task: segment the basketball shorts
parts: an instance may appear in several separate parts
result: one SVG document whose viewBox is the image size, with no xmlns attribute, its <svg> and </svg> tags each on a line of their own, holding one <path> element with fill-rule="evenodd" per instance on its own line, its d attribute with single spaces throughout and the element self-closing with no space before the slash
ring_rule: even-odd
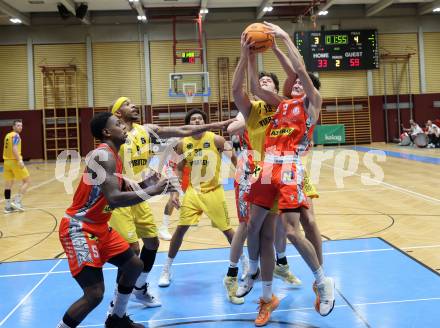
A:
<svg viewBox="0 0 440 328">
<path fill-rule="evenodd" d="M 262 172 L 256 182 L 252 184 L 251 189 L 247 198 L 249 202 L 267 208 L 271 208 L 278 197 L 278 206 L 279 210 L 300 208 L 298 207 L 304 207 L 308 208 L 307 198 L 304 192 L 304 171 L 303 166 L 295 163 L 289 164 L 282 164 L 264 163 L 263 165 Z"/>
<path fill-rule="evenodd" d="M 30 176 L 30 175 L 26 167 L 22 168 L 19 164 L 17 160 L 4 160 L 4 179 L 5 181 L 16 180 L 22 180 Z"/>
<path fill-rule="evenodd" d="M 225 231 L 231 229 L 230 220 L 227 209 L 224 191 L 221 186 L 211 191 L 204 193 L 197 193 L 195 189 L 190 185 L 185 192 L 181 205 L 179 221 L 178 225 L 183 226 L 197 225 L 199 223 L 202 213 L 205 213 L 211 221 L 213 227 L 217 228 L 221 231 Z"/>
<path fill-rule="evenodd" d="M 64 250 L 67 256 L 70 270 L 74 277 L 86 266 L 100 268 L 110 259 L 124 252 L 129 248 L 129 244 L 113 229 L 106 224 L 90 224 L 71 218 L 64 217 L 61 221 L 59 231 L 59 237 Z"/>
<path fill-rule="evenodd" d="M 258 180 L 258 173 L 262 170 L 259 170 L 257 164 L 257 169 L 253 172 L 258 172 L 250 178 L 248 173 L 243 173 L 235 178 L 234 185 L 236 205 L 238 219 L 240 223 L 248 223 L 250 218 L 250 203 L 247 199 L 251 188 L 252 183 Z M 275 201 L 270 211 L 271 213 L 278 214 L 278 203 Z"/>
<path fill-rule="evenodd" d="M 134 243 L 143 238 L 153 238 L 158 236 L 158 230 L 149 204 L 145 201 L 132 206 L 117 208 L 113 210 L 111 218 L 109 222 L 110 226 L 116 230 L 128 243 Z"/>
</svg>

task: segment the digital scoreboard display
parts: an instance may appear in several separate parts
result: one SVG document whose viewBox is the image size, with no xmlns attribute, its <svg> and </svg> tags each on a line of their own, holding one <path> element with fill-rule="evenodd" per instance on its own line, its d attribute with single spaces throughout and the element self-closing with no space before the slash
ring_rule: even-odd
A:
<svg viewBox="0 0 440 328">
<path fill-rule="evenodd" d="M 295 32 L 294 38 L 296 46 L 303 57 L 308 71 L 355 70 L 362 70 L 375 69 L 379 67 L 378 53 L 377 30 L 358 30 L 356 31 L 323 31 Z"/>
<path fill-rule="evenodd" d="M 182 63 L 189 63 L 194 64 L 196 56 L 194 51 L 189 51 L 187 52 L 183 52 L 181 53 L 181 57 Z"/>
</svg>

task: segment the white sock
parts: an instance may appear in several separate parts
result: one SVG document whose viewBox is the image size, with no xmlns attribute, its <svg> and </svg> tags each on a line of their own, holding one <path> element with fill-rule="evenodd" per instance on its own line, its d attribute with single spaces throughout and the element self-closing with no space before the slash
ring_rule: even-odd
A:
<svg viewBox="0 0 440 328">
<path fill-rule="evenodd" d="M 162 226 L 163 226 L 168 228 L 170 219 L 170 216 L 165 214 L 163 215 Z"/>
<path fill-rule="evenodd" d="M 265 302 L 269 302 L 272 298 L 272 281 L 262 281 L 263 292 L 263 296 L 262 297 Z"/>
<path fill-rule="evenodd" d="M 247 261 L 247 258 L 245 254 L 243 253 L 240 257 L 240 261 L 243 263 L 245 261 Z"/>
<path fill-rule="evenodd" d="M 114 306 L 112 306 L 112 304 L 114 305 L 118 292 L 118 286 L 116 285 L 114 290 L 112 299 L 108 307 L 108 315 L 112 315 L 113 314 Z"/>
<path fill-rule="evenodd" d="M 322 267 L 319 267 L 317 271 L 313 272 L 313 273 L 315 277 L 316 282 L 318 285 L 323 283 L 325 278 L 324 271 Z"/>
<path fill-rule="evenodd" d="M 11 207 L 11 200 L 10 199 L 6 199 L 5 202 L 5 207 L 7 208 Z"/>
<path fill-rule="evenodd" d="M 282 252 L 278 253 L 277 251 L 276 255 L 278 259 L 280 259 L 286 257 L 285 252 Z"/>
<path fill-rule="evenodd" d="M 127 305 L 131 294 L 122 294 L 118 292 L 117 293 L 114 302 L 113 312 L 112 314 L 116 315 L 121 318 L 123 317 L 126 312 Z"/>
<path fill-rule="evenodd" d="M 253 260 L 249 258 L 249 271 L 248 273 L 252 275 L 256 273 L 258 269 L 258 266 L 259 262 L 257 258 L 257 260 Z"/>
<path fill-rule="evenodd" d="M 233 262 L 230 261 L 229 267 L 232 268 L 237 268 L 238 264 L 239 263 Z"/>
<path fill-rule="evenodd" d="M 137 279 L 135 286 L 136 288 L 140 288 L 145 284 L 147 280 L 148 274 L 147 272 L 141 272 L 141 273 Z"/>
<path fill-rule="evenodd" d="M 165 269 L 169 270 L 171 267 L 174 260 L 174 258 L 172 258 L 168 257 L 167 260 L 166 264 L 164 265 L 164 269 Z"/>
<path fill-rule="evenodd" d="M 62 321 L 60 321 L 56 327 L 57 328 L 71 328 Z"/>
</svg>

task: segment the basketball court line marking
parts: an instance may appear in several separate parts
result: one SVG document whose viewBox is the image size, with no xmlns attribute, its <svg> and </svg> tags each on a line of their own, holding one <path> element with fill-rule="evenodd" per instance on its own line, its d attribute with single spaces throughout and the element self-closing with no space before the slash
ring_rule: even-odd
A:
<svg viewBox="0 0 440 328">
<path fill-rule="evenodd" d="M 331 255 L 343 255 L 352 254 L 367 253 L 382 252 L 393 251 L 406 250 L 419 249 L 436 248 L 440 248 L 440 244 L 436 245 L 418 246 L 412 246 L 399 248 L 384 248 L 361 250 L 350 251 L 330 252 L 326 252 L 322 254 L 326 256 Z M 70 270 L 55 271 L 51 270 L 48 272 L 38 272 L 28 273 L 14 274 L 0 275 L 0 278 L 7 278 L 16 277 L 31 276 L 61 274 L 69 273 L 70 275 Z M 210 261 L 199 261 L 191 262 L 173 263 L 173 266 L 177 266 L 196 265 L 200 264 L 221 263 L 229 263 L 229 260 L 212 260 Z M 288 258 L 298 258 L 302 257 L 298 254 L 294 255 L 290 255 L 286 256 Z M 118 269 L 115 267 L 110 267 L 102 269 L 105 271 L 109 271 Z M 163 264 L 154 264 L 153 268 L 154 267 L 163 267 Z M 64 258 L 58 261 L 67 260 Z M 4 263 L 7 264 L 8 262 Z"/>
<path fill-rule="evenodd" d="M 5 317 L 0 323 L 0 327 L 1 326 L 8 320 L 10 316 L 15 313 L 15 312 L 30 296 L 46 279 L 61 262 L 63 260 L 59 260 L 40 280 L 18 303 Z"/>
<path fill-rule="evenodd" d="M 30 187 L 27 191 L 27 193 L 38 188 L 50 183 L 58 179 L 55 178 L 57 177 L 54 177 L 48 180 L 46 180 L 36 185 Z M 1 199 L 3 200 L 0 200 L 0 203 L 2 203 L 6 200 L 5 199 Z"/>
<path fill-rule="evenodd" d="M 370 180 L 368 181 L 374 182 L 377 184 L 381 184 L 390 189 L 393 190 L 401 192 L 411 196 L 415 196 L 424 200 L 440 204 L 440 199 L 416 192 L 396 185 L 375 179 L 365 176 L 364 177 L 364 178 Z M 362 177 L 362 175 L 357 173 L 353 171 L 348 171 L 323 162 L 321 164 L 330 168 L 337 169 L 341 171 L 348 172 L 359 177 Z"/>
<path fill-rule="evenodd" d="M 220 317 L 228 317 L 232 316 L 247 315 L 256 314 L 259 312 L 244 312 L 234 313 L 218 314 L 201 316 L 183 317 L 172 318 L 162 319 L 155 319 L 143 321 L 135 321 L 141 323 L 165 322 L 170 321 L 188 320 L 213 318 Z M 440 297 L 434 297 L 432 298 L 427 298 L 411 299 L 399 300 L 383 301 L 375 302 L 357 303 L 351 305 L 358 307 L 372 305 L 397 304 L 404 303 L 419 302 L 436 301 L 440 301 Z M 301 307 L 299 308 L 294 308 L 278 310 L 273 311 L 273 313 L 278 313 L 294 311 L 315 311 L 315 307 Z M 101 327 L 105 324 L 94 324 L 92 325 L 83 325 L 77 326 L 82 328 L 89 327 Z M 350 306 L 343 304 L 345 305 L 335 305 L 334 309 L 335 308 L 347 308 Z"/>
</svg>

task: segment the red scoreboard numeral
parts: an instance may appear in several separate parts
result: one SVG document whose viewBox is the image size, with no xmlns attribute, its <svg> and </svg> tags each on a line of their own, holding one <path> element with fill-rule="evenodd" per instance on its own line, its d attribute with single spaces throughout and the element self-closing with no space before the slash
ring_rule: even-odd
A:
<svg viewBox="0 0 440 328">
<path fill-rule="evenodd" d="M 351 67 L 359 67 L 360 65 L 360 59 L 358 58 L 350 58 L 349 65 Z"/>
<path fill-rule="evenodd" d="M 326 68 L 328 65 L 328 60 L 326 59 L 318 59 L 318 68 Z"/>
</svg>

